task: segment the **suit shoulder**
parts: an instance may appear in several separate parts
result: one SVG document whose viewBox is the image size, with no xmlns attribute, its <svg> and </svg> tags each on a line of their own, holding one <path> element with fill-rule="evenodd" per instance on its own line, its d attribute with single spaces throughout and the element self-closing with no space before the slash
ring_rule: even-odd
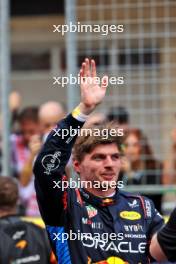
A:
<svg viewBox="0 0 176 264">
<path fill-rule="evenodd" d="M 121 191 L 120 194 L 120 196 L 125 198 L 128 201 L 128 205 L 133 209 L 137 207 L 140 203 L 140 206 L 144 212 L 144 214 L 146 218 L 151 218 L 152 216 L 152 212 L 154 208 L 155 210 L 153 202 L 148 197 L 140 195 L 141 194 L 135 194 L 127 192 Z"/>
<path fill-rule="evenodd" d="M 142 199 L 144 201 L 150 201 L 148 202 L 153 203 L 152 200 L 147 197 L 142 195 L 138 193 L 132 193 L 124 191 L 119 191 L 120 196 L 121 196 L 127 199 L 137 199 L 141 200 Z"/>
</svg>

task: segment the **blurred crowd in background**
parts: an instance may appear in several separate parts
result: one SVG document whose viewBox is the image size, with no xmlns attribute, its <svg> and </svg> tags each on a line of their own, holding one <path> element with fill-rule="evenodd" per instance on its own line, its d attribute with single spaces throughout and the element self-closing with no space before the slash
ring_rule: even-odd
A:
<svg viewBox="0 0 176 264">
<path fill-rule="evenodd" d="M 11 150 L 11 159 L 9 162 L 9 166 L 11 166 L 11 175 L 7 175 L 14 177 L 18 180 L 19 192 L 20 197 L 19 202 L 19 214 L 27 216 L 40 216 L 36 199 L 35 191 L 34 187 L 33 164 L 36 156 L 40 150 L 49 132 L 56 126 L 57 122 L 63 118 L 67 113 L 65 107 L 59 102 L 50 101 L 43 103 L 40 107 L 32 106 L 21 109 L 21 105 L 22 97 L 18 92 L 14 91 L 9 95 L 9 105 L 11 112 L 11 134 L 10 138 Z M 176 183 L 176 129 L 171 131 L 172 141 L 171 155 L 172 159 L 162 161 L 155 158 L 149 141 L 145 135 L 145 131 L 142 131 L 138 128 L 134 128 L 130 121 L 130 115 L 127 108 L 120 106 L 110 108 L 106 115 L 100 112 L 94 113 L 90 116 L 86 123 L 86 127 L 102 123 L 106 121 L 115 121 L 119 127 L 124 129 L 126 136 L 124 143 L 124 155 L 122 158 L 122 169 L 119 176 L 119 180 L 123 180 L 124 185 L 164 185 L 171 185 Z M 162 193 L 153 193 L 148 195 L 153 201 L 157 209 L 162 213 L 170 213 L 162 210 L 162 203 L 169 200 L 173 201 L 173 207 L 176 200 L 175 194 L 166 195 L 162 195 Z M 67 173 L 70 177 L 70 169 L 67 167 Z M 3 133 L 3 129 L 1 126 L 1 134 Z M 71 163 L 70 161 L 69 166 L 70 168 Z"/>
<path fill-rule="evenodd" d="M 83 59 L 90 56 L 95 59 L 100 76 L 105 73 L 109 76 L 124 76 L 125 81 L 122 86 L 111 85 L 104 102 L 97 111 L 90 116 L 85 125 L 87 127 L 109 121 L 115 121 L 126 133 L 122 163 L 122 169 L 118 178 L 123 181 L 126 189 L 134 187 L 134 191 L 147 196 L 152 199 L 157 209 L 164 215 L 168 215 L 175 206 L 176 198 L 176 191 L 171 190 L 176 184 L 176 147 L 175 104 L 176 100 L 175 85 L 176 55 L 176 36 L 175 32 L 176 20 L 176 2 L 167 0 L 158 1 L 106 0 L 67 1 L 61 0 L 46 1 L 38 0 L 37 5 L 35 1 L 10 0 L 11 66 L 11 81 L 12 91 L 9 97 L 9 106 L 11 113 L 11 134 L 9 139 L 11 152 L 9 163 L 11 170 L 11 175 L 2 175 L 2 135 L 4 131 L 2 125 L 0 112 L 0 222 L 2 226 L 5 219 L 9 221 L 11 238 L 19 227 L 13 225 L 14 219 L 9 220 L 10 214 L 32 217 L 40 217 L 34 186 L 33 163 L 49 132 L 55 127 L 56 123 L 68 113 L 65 104 L 70 110 L 72 105 L 76 105 L 79 96 L 76 86 L 72 86 L 73 92 L 69 87 L 53 86 L 51 80 L 53 75 L 65 76 L 69 73 L 77 72 Z M 53 31 L 52 25 L 65 24 L 65 20 L 89 25 L 96 24 L 124 24 L 124 30 L 122 34 L 113 34 L 106 36 L 89 32 L 70 34 L 68 38 Z M 55 262 L 52 257 L 48 260 L 47 250 L 48 246 L 45 242 L 45 234 L 35 227 L 25 225 L 19 218 L 18 224 L 26 227 L 26 239 L 33 248 L 29 250 L 34 254 L 38 244 L 42 264 Z M 8 259 L 14 247 L 8 237 L 0 231 L 0 263 L 9 263 L 7 259 L 3 262 L 1 258 L 7 251 Z M 70 161 L 65 171 L 69 177 L 74 177 Z M 18 194 L 12 179 L 18 184 Z M 53 101 L 47 101 L 49 97 Z"/>
</svg>

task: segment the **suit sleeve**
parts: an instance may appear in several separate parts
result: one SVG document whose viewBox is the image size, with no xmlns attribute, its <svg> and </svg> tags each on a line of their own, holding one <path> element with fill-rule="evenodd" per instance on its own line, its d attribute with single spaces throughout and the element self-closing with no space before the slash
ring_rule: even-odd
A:
<svg viewBox="0 0 176 264">
<path fill-rule="evenodd" d="M 59 122 L 56 128 L 52 130 L 52 131 L 47 138 L 45 143 L 41 151 L 36 159 L 34 166 L 35 184 L 36 193 L 40 211 L 42 217 L 45 223 L 46 224 L 54 226 L 62 224 L 62 217 L 64 209 L 64 200 L 67 195 L 67 189 L 61 189 L 62 182 L 67 180 L 65 174 L 65 168 L 68 161 L 71 155 L 71 151 L 77 136 L 75 131 L 82 127 L 84 123 L 77 120 L 70 114 L 64 119 Z M 72 130 L 72 133 L 69 132 Z"/>
<path fill-rule="evenodd" d="M 167 224 L 158 232 L 157 237 L 159 243 L 163 251 L 167 257 L 169 261 L 176 261 L 176 224 L 176 208 L 175 208 L 171 215 L 169 220 Z"/>
<path fill-rule="evenodd" d="M 147 198 L 146 200 L 145 198 L 145 206 L 147 218 L 149 222 L 149 234 L 150 240 L 154 234 L 161 229 L 164 224 L 164 220 L 160 213 L 157 210 L 154 205 L 153 201 Z"/>
</svg>

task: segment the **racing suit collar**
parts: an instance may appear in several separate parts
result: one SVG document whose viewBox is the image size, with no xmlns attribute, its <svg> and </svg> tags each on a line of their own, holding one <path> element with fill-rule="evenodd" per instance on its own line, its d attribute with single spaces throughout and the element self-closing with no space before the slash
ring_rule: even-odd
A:
<svg viewBox="0 0 176 264">
<path fill-rule="evenodd" d="M 83 199 L 83 200 L 95 205 L 102 207 L 113 205 L 117 203 L 119 192 L 117 187 L 115 194 L 111 197 L 99 197 L 94 195 L 83 188 L 81 190 L 80 188 L 80 193 Z"/>
</svg>

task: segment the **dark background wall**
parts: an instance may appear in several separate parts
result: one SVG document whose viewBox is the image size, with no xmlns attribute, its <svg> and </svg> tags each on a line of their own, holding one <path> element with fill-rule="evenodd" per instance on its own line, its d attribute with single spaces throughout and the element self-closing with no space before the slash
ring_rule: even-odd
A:
<svg viewBox="0 0 176 264">
<path fill-rule="evenodd" d="M 64 14 L 64 0 L 36 0 L 25 1 L 23 0 L 11 0 L 11 15 L 14 16 L 20 16 L 33 15 L 58 14 Z"/>
</svg>

